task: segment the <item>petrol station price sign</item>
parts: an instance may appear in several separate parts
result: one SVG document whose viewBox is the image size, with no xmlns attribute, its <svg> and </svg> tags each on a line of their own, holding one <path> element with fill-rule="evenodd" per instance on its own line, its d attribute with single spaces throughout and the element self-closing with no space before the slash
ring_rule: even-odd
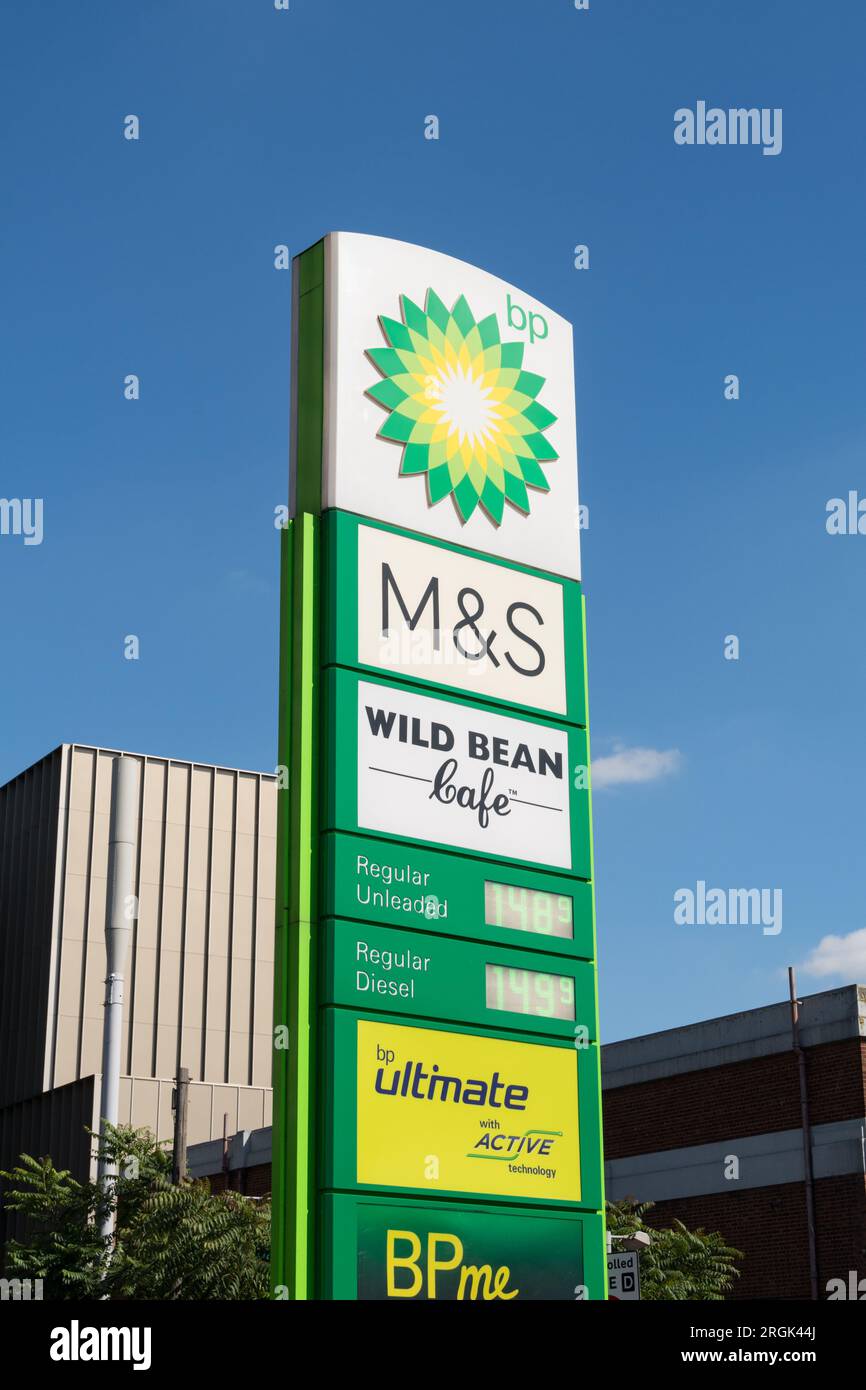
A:
<svg viewBox="0 0 866 1390">
<path fill-rule="evenodd" d="M 321 914 L 365 920 L 411 930 L 434 931 L 466 939 L 496 941 L 513 948 L 576 955 L 591 961 L 594 954 L 592 885 L 586 880 L 552 873 L 540 874 L 513 863 L 482 861 L 476 858 L 417 845 L 343 833 L 328 833 L 321 838 Z"/>
<path fill-rule="evenodd" d="M 290 1298 L 487 1301 L 605 1298 L 606 1273 L 584 607 L 580 568 L 571 326 L 532 296 L 452 257 L 386 239 L 338 233 L 294 261 L 291 517 L 283 543 L 279 762 L 289 771 L 279 799 L 275 1024 L 289 1042 L 275 1051 L 273 1279 Z"/>
<path fill-rule="evenodd" d="M 574 1040 L 578 1032 L 587 1041 L 596 1041 L 595 981 L 591 962 L 519 951 L 419 932 L 403 932 L 392 927 L 325 919 L 324 930 L 322 1002 L 356 1009 L 361 1008 L 476 1024 L 499 1030 L 532 1030 Z"/>
</svg>

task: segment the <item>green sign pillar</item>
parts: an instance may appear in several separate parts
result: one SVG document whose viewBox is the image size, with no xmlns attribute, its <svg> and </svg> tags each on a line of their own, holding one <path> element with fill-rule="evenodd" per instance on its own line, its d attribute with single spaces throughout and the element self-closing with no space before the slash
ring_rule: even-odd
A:
<svg viewBox="0 0 866 1390">
<path fill-rule="evenodd" d="M 279 714 L 279 785 L 278 800 L 272 1156 L 272 1283 L 277 1296 L 303 1300 L 313 1296 L 316 1234 L 316 997 L 319 827 L 318 820 L 319 750 L 318 712 L 320 597 L 318 544 L 323 416 L 323 330 L 324 272 L 323 243 L 319 243 L 296 260 L 293 270 L 293 377 L 292 430 L 294 515 L 282 537 Z"/>
<path fill-rule="evenodd" d="M 283 539 L 280 734 L 273 1159 L 275 1295 L 292 1298 L 490 1301 L 605 1298 L 606 1279 L 584 613 L 580 576 L 571 329 L 565 321 L 518 289 L 441 254 L 377 238 L 335 233 L 296 259 L 294 270 L 292 521 Z"/>
</svg>

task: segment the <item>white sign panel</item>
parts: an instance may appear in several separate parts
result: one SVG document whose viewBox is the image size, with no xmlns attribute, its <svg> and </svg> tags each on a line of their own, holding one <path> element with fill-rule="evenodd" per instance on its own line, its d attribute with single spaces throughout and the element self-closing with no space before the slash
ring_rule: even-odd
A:
<svg viewBox="0 0 866 1390">
<path fill-rule="evenodd" d="M 640 1300 L 639 1254 L 636 1250 L 632 1252 L 609 1253 L 607 1257 L 609 1299 L 615 1301 L 631 1301 Z"/>
<path fill-rule="evenodd" d="M 363 663 L 426 681 L 456 686 L 482 695 L 566 714 L 563 596 L 561 584 L 372 527 L 358 527 L 358 660 Z"/>
<path fill-rule="evenodd" d="M 576 579 L 580 577 L 578 495 L 572 330 L 568 322 L 528 294 L 486 272 L 446 255 L 399 241 L 349 233 L 333 233 L 326 240 L 325 422 L 323 503 Z"/>
<path fill-rule="evenodd" d="M 498 856 L 529 860 L 570 870 L 571 864 L 568 742 L 566 731 L 373 683 L 358 682 L 358 827 L 401 837 L 427 840 Z"/>
</svg>

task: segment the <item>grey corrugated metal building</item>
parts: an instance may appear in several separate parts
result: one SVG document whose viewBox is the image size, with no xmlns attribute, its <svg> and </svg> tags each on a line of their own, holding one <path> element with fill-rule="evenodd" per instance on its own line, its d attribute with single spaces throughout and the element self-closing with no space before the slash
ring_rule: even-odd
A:
<svg viewBox="0 0 866 1390">
<path fill-rule="evenodd" d="M 277 781 L 275 775 L 129 753 L 139 765 L 139 814 L 135 873 L 138 910 L 127 964 L 120 1121 L 150 1127 L 163 1139 L 172 1133 L 171 1091 L 177 1067 L 190 1071 L 189 1140 L 195 1142 L 270 1123 L 271 1067 Z M 104 928 L 112 761 L 120 751 L 66 743 L 0 789 L 0 1167 L 7 1167 L 21 1151 L 45 1153 L 79 1173 L 90 1157 L 82 1126 L 98 1122 L 105 960 Z"/>
</svg>

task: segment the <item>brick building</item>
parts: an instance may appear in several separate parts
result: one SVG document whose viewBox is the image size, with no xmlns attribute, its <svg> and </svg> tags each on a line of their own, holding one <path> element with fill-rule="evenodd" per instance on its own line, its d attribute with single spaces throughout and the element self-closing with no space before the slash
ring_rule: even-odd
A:
<svg viewBox="0 0 866 1390">
<path fill-rule="evenodd" d="M 632 1197 L 657 1203 L 646 1221 L 661 1227 L 679 1217 L 687 1226 L 719 1231 L 746 1256 L 733 1298 L 810 1298 L 810 1279 L 798 1062 L 792 1047 L 789 1004 L 785 1003 L 611 1044 L 603 1049 L 604 1124 L 607 1199 Z M 805 1052 L 811 1130 L 819 1298 L 826 1298 L 828 1281 L 866 1275 L 866 989 L 853 985 L 804 998 L 800 1018 L 801 1042 Z"/>
</svg>

